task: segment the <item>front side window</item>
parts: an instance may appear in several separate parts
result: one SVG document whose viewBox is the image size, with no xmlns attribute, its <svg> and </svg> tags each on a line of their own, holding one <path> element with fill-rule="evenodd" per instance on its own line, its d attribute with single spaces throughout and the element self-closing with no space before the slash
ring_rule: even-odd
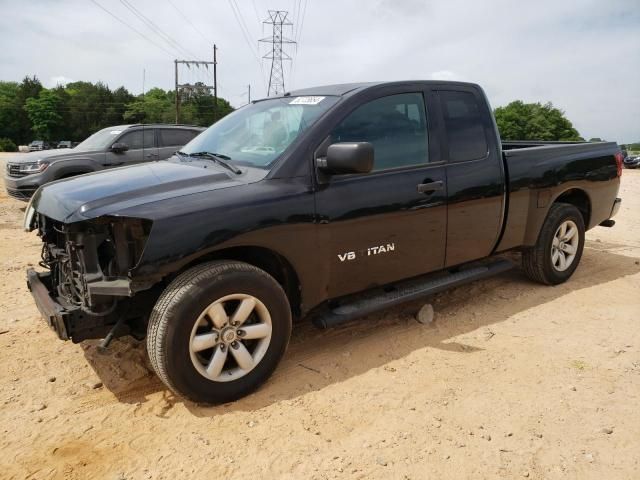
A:
<svg viewBox="0 0 640 480">
<path fill-rule="evenodd" d="M 331 142 L 370 142 L 374 148 L 374 171 L 423 164 L 428 162 L 428 148 L 426 114 L 422 93 L 407 93 L 383 97 L 369 102 L 359 107 L 346 117 L 331 133 Z"/>
<path fill-rule="evenodd" d="M 448 140 L 449 160 L 455 162 L 486 158 L 488 147 L 479 103 L 474 93 L 461 91 L 440 91 L 439 95 L 444 118 L 444 124 Z"/>
<path fill-rule="evenodd" d="M 112 144 L 117 137 L 124 131 L 117 127 L 108 127 L 93 134 L 76 146 L 76 150 L 83 151 L 103 150 Z"/>
<path fill-rule="evenodd" d="M 269 168 L 290 144 L 307 129 L 325 112 L 338 101 L 339 97 L 331 96 L 292 96 L 264 100 L 241 108 L 220 120 L 181 149 L 182 153 L 189 154 L 201 152 L 208 152 L 229 157 L 231 162 L 262 168 Z"/>
<path fill-rule="evenodd" d="M 127 133 L 121 137 L 117 142 L 126 144 L 129 148 L 131 150 L 146 148 L 150 148 L 154 147 L 154 129 L 150 128 L 151 129 L 143 129 L 137 130 Z"/>
</svg>

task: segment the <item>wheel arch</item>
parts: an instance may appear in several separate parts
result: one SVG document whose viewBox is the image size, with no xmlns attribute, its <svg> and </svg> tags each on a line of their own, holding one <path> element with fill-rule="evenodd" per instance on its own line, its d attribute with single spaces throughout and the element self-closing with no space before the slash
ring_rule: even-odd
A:
<svg viewBox="0 0 640 480">
<path fill-rule="evenodd" d="M 214 260 L 232 260 L 245 262 L 263 270 L 273 277 L 282 287 L 289 301 L 293 316 L 298 318 L 301 314 L 301 292 L 299 276 L 295 269 L 289 260 L 279 253 L 269 248 L 260 246 L 248 245 L 244 246 L 236 246 L 223 248 L 203 255 L 186 264 L 175 274 L 176 276 L 188 269 L 203 263 Z"/>
<path fill-rule="evenodd" d="M 588 194 L 585 190 L 578 188 L 571 188 L 562 192 L 554 199 L 552 203 L 563 203 L 575 206 L 581 213 L 586 230 L 590 228 L 589 222 L 591 218 L 592 206 L 591 200 Z"/>
<path fill-rule="evenodd" d="M 72 164 L 58 167 L 55 173 L 54 179 L 57 180 L 68 178 L 83 174 L 95 172 L 97 170 L 91 166 L 83 165 Z"/>
</svg>

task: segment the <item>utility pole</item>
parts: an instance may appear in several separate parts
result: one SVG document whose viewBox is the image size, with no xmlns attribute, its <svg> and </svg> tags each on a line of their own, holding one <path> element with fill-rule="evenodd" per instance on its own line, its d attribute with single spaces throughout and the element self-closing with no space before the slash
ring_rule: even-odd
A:
<svg viewBox="0 0 640 480">
<path fill-rule="evenodd" d="M 283 50 L 283 45 L 288 44 L 295 44 L 295 41 L 284 37 L 283 30 L 285 26 L 289 27 L 293 25 L 287 18 L 288 12 L 280 10 L 268 10 L 269 18 L 262 23 L 272 26 L 272 36 L 258 41 L 271 44 L 271 51 L 262 57 L 272 60 L 269 80 L 268 95 L 276 95 L 284 93 L 285 87 L 283 64 L 283 60 L 291 61 L 291 57 Z"/>
<path fill-rule="evenodd" d="M 214 44 L 214 61 L 179 60 L 174 60 L 175 68 L 175 108 L 176 112 L 175 123 L 179 125 L 180 119 L 180 92 L 183 91 L 187 93 L 200 93 L 204 91 L 210 93 L 213 89 L 214 93 L 214 122 L 217 116 L 217 97 L 216 64 L 216 56 L 215 54 L 216 48 Z M 191 66 L 195 66 L 197 68 L 203 67 L 208 69 L 210 64 L 214 66 L 214 85 L 208 85 L 198 82 L 194 84 L 185 83 L 180 85 L 178 77 L 178 64 L 183 64 L 190 68 Z"/>
<path fill-rule="evenodd" d="M 251 86 L 249 83 L 248 88 L 248 104 L 252 103 L 251 102 Z"/>
<path fill-rule="evenodd" d="M 217 90 L 217 47 L 215 43 L 213 47 L 214 52 L 213 61 L 214 83 L 213 87 L 214 89 L 214 101 L 213 118 L 214 124 L 217 120 L 218 103 Z"/>
<path fill-rule="evenodd" d="M 175 123 L 178 124 L 179 122 L 179 107 L 180 103 L 179 99 L 178 70 L 178 59 L 174 60 L 175 68 Z"/>
</svg>

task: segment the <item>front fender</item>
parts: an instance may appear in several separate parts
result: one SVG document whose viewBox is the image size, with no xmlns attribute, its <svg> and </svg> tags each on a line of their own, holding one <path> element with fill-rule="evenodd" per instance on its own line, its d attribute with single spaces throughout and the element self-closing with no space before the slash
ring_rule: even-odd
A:
<svg viewBox="0 0 640 480">
<path fill-rule="evenodd" d="M 319 241 L 315 216 L 314 194 L 307 184 L 307 178 L 270 180 L 242 187 L 227 188 L 213 195 L 209 193 L 188 196 L 174 201 L 173 211 L 169 210 L 170 216 L 159 218 L 154 216 L 152 228 L 141 261 L 131 273 L 133 279 L 141 285 L 149 285 L 178 272 L 190 264 L 225 249 L 245 247 L 267 249 L 286 259 L 298 276 L 302 287 L 302 297 L 307 305 L 313 306 L 324 298 L 329 273 L 322 246 Z M 132 216 L 145 217 L 145 215 L 131 212 Z M 171 202 L 166 202 L 166 208 L 171 210 Z M 162 204 L 155 204 L 155 208 L 160 208 Z"/>
<path fill-rule="evenodd" d="M 49 167 L 49 169 L 53 169 L 53 176 L 56 181 L 66 177 L 95 172 L 105 168 L 103 164 L 91 158 L 73 158 L 75 159 L 61 160 L 52 163 Z"/>
</svg>

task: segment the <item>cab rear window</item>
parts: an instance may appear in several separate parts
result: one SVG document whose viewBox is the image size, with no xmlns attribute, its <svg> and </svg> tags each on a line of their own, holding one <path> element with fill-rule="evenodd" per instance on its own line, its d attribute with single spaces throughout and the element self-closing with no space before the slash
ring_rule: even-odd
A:
<svg viewBox="0 0 640 480">
<path fill-rule="evenodd" d="M 448 155 L 449 161 L 459 162 L 484 158 L 488 152 L 488 145 L 483 124 L 483 118 L 479 101 L 473 93 L 461 91 L 440 91 L 439 94 L 448 144 Z"/>
</svg>

